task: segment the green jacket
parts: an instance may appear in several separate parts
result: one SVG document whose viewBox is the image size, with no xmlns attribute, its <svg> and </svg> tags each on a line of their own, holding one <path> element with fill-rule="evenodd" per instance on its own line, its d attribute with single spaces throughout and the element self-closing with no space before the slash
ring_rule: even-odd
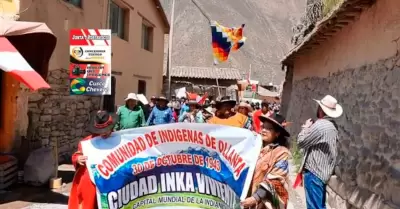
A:
<svg viewBox="0 0 400 209">
<path fill-rule="evenodd" d="M 115 130 L 120 130 L 140 127 L 145 126 L 146 123 L 144 113 L 141 107 L 137 105 L 133 110 L 131 110 L 125 106 L 121 106 L 118 110 L 117 113 L 119 117 L 119 122 L 115 125 Z"/>
</svg>

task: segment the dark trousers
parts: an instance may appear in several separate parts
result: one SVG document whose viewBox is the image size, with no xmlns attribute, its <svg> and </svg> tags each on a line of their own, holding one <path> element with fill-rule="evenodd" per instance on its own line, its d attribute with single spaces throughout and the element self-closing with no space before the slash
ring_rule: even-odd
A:
<svg viewBox="0 0 400 209">
<path fill-rule="evenodd" d="M 304 185 L 306 196 L 306 201 L 307 209 L 326 209 L 326 203 L 325 205 L 326 197 L 326 184 L 320 179 L 312 173 L 306 170 L 304 173 Z"/>
</svg>

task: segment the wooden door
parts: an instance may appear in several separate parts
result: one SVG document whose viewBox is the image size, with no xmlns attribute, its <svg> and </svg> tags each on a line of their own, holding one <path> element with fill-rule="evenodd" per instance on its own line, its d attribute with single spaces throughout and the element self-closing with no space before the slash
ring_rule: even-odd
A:
<svg viewBox="0 0 400 209">
<path fill-rule="evenodd" d="M 17 95 L 19 87 L 19 83 L 8 73 L 3 72 L 5 71 L 0 70 L 0 95 L 1 99 L 0 112 L 0 152 L 6 152 L 11 151 L 14 138 L 15 128 L 15 113 L 17 102 L 16 104 Z"/>
</svg>

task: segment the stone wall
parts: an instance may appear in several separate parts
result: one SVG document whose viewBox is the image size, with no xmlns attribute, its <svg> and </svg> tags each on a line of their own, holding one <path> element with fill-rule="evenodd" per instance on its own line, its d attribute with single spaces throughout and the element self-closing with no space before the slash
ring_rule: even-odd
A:
<svg viewBox="0 0 400 209">
<path fill-rule="evenodd" d="M 49 146 L 53 147 L 58 140 L 58 152 L 61 160 L 68 159 L 71 153 L 75 151 L 79 140 L 88 135 L 86 128 L 91 112 L 99 109 L 100 101 L 100 96 L 69 96 L 69 79 L 67 70 L 64 69 L 50 70 L 46 81 L 52 86 L 47 90 L 41 90 L 36 93 L 32 93 L 24 91 L 19 95 L 20 99 L 27 98 L 28 102 L 28 114 L 25 118 L 29 119 L 29 124 L 26 136 L 31 148 L 34 149 L 45 146 Z"/>
<path fill-rule="evenodd" d="M 311 77 L 301 80 L 294 81 L 290 100 L 282 101 L 288 104 L 287 119 L 294 122 L 289 131 L 294 135 L 300 131 L 300 126 L 308 118 L 315 118 L 317 105 L 313 102 L 312 98 L 322 98 L 325 94 L 330 94 L 338 99 L 344 109 L 344 115 L 337 119 L 340 134 L 338 166 L 335 170 L 335 175 L 329 183 L 330 202 L 332 206 L 338 209 L 354 208 L 359 209 L 375 209 L 400 208 L 400 110 L 399 106 L 400 96 L 400 56 L 398 55 L 370 65 L 366 65 L 355 69 L 349 69 L 332 74 L 328 77 Z M 296 74 L 296 66 L 294 66 L 294 74 Z"/>
</svg>

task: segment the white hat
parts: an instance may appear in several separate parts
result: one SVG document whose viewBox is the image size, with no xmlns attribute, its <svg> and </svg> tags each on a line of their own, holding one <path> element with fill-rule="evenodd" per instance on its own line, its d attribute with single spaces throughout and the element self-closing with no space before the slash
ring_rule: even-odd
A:
<svg viewBox="0 0 400 209">
<path fill-rule="evenodd" d="M 213 110 L 214 109 L 210 106 L 206 108 L 204 108 L 204 112 L 205 111 L 209 113 L 214 115 Z"/>
<path fill-rule="evenodd" d="M 175 101 L 173 104 L 173 108 L 177 110 L 180 110 L 181 108 L 181 106 L 179 102 Z"/>
<path fill-rule="evenodd" d="M 239 105 L 239 107 L 244 107 L 248 109 L 250 112 L 252 109 L 251 105 L 245 102 L 240 102 Z"/>
<path fill-rule="evenodd" d="M 314 99 L 319 105 L 327 116 L 334 118 L 337 118 L 341 116 L 343 112 L 343 109 L 341 105 L 337 104 L 337 100 L 333 97 L 330 95 L 326 95 L 323 99 L 319 100 L 316 100 Z"/>
<path fill-rule="evenodd" d="M 127 101 L 131 99 L 136 100 L 137 102 L 138 98 L 137 95 L 134 93 L 129 93 L 127 97 L 126 96 L 125 101 Z"/>
</svg>

